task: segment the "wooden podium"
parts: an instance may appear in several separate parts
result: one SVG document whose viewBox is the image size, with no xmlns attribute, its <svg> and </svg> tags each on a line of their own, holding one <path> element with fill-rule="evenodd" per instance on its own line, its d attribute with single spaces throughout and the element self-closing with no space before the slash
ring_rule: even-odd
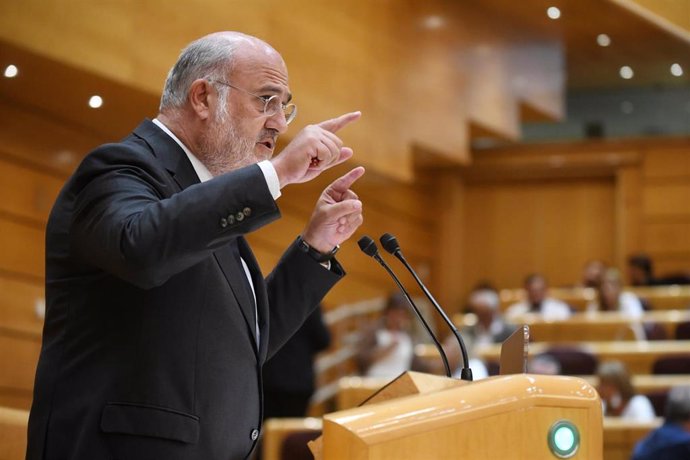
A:
<svg viewBox="0 0 690 460">
<path fill-rule="evenodd" d="M 406 372 L 387 385 L 358 407 L 324 415 L 322 437 L 310 443 L 309 447 L 317 460 L 347 459 L 351 460 L 464 459 L 555 459 L 562 458 L 599 460 L 603 458 L 603 425 L 601 401 L 595 389 L 585 380 L 573 377 L 524 374 L 527 331 L 526 327 L 523 338 L 517 333 L 503 345 L 512 341 L 521 346 L 506 349 L 500 368 L 510 368 L 511 375 L 503 375 L 472 382 L 425 374 Z"/>
<path fill-rule="evenodd" d="M 399 381 L 408 391 L 411 385 L 417 387 L 417 394 L 396 397 L 383 402 L 374 402 L 376 397 L 358 408 L 327 414 L 323 419 L 322 445 L 311 446 L 316 459 L 387 460 L 424 459 L 551 459 L 564 458 L 598 460 L 602 458 L 602 412 L 600 400 L 594 388 L 581 378 L 520 374 L 494 377 L 470 383 L 424 374 L 406 373 L 385 388 L 392 397 Z M 559 435 L 549 431 L 564 425 L 575 427 L 578 447 L 570 456 L 560 457 L 551 452 L 549 439 Z M 568 442 L 570 434 L 564 432 L 562 441 Z"/>
</svg>

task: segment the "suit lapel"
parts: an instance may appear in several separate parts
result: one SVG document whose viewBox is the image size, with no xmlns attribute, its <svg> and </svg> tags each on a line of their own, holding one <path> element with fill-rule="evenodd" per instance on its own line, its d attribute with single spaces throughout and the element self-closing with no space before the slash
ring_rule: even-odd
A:
<svg viewBox="0 0 690 460">
<path fill-rule="evenodd" d="M 240 237 L 237 241 L 240 253 L 242 257 L 249 267 L 256 297 L 256 302 L 260 335 L 260 349 L 259 351 L 262 363 L 266 356 L 269 336 L 268 331 L 269 318 L 268 299 L 264 278 L 259 266 L 249 245 L 244 237 Z"/>
<path fill-rule="evenodd" d="M 235 297 L 237 305 L 244 319 L 252 340 L 253 347 L 258 356 L 258 351 L 256 347 L 256 339 L 254 313 L 254 303 L 253 299 L 245 286 L 246 275 L 243 268 L 235 259 L 230 245 L 236 245 L 236 240 L 231 243 L 215 251 L 214 255 Z"/>
</svg>

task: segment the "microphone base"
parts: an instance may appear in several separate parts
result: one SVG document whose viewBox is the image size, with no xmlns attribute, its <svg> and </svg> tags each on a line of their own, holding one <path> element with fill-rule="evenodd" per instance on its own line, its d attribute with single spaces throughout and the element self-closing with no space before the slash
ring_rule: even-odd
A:
<svg viewBox="0 0 690 460">
<path fill-rule="evenodd" d="M 472 370 L 468 367 L 466 367 L 461 369 L 461 380 L 468 381 L 473 381 L 473 379 Z"/>
</svg>

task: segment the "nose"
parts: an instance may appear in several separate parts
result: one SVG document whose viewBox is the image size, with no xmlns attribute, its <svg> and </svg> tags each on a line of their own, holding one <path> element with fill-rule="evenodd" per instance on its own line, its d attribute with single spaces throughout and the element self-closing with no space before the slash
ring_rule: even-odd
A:
<svg viewBox="0 0 690 460">
<path fill-rule="evenodd" d="M 266 123 L 266 128 L 277 130 L 280 135 L 286 132 L 288 127 L 285 114 L 282 110 L 278 110 L 276 113 L 268 117 Z"/>
</svg>

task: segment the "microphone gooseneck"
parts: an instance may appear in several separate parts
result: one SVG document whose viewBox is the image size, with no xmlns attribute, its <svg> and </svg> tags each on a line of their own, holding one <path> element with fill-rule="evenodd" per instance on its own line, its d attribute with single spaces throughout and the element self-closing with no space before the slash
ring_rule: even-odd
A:
<svg viewBox="0 0 690 460">
<path fill-rule="evenodd" d="M 432 295 L 414 270 L 406 260 L 403 255 L 396 237 L 388 233 L 384 233 L 380 238 L 380 241 L 385 250 L 399 259 L 412 275 L 417 283 L 456 338 L 459 345 L 462 356 L 464 366 L 461 370 L 461 380 L 473 381 L 472 371 L 469 366 L 468 352 L 459 331 Z"/>
<path fill-rule="evenodd" d="M 367 255 L 375 259 L 387 272 L 395 282 L 397 286 L 421 322 L 434 343 L 442 359 L 447 377 L 451 377 L 451 372 L 447 357 L 441 345 L 409 294 L 393 271 L 379 254 L 377 246 L 373 239 L 365 235 L 357 241 L 361 250 Z"/>
</svg>

